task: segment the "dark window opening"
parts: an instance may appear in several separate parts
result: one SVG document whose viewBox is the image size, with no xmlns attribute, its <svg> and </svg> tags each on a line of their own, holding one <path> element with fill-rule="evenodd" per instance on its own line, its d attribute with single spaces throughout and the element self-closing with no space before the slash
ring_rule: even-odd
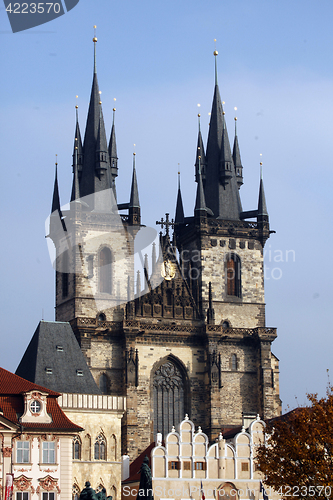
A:
<svg viewBox="0 0 333 500">
<path fill-rule="evenodd" d="M 100 265 L 99 273 L 100 271 L 99 288 L 99 292 L 111 294 L 111 283 L 112 276 L 111 261 L 111 252 L 109 248 L 105 247 L 100 251 L 99 261 Z"/>
<path fill-rule="evenodd" d="M 227 277 L 227 295 L 237 297 L 241 297 L 241 264 L 240 260 L 238 256 L 232 253 L 228 258 L 226 265 Z"/>
</svg>

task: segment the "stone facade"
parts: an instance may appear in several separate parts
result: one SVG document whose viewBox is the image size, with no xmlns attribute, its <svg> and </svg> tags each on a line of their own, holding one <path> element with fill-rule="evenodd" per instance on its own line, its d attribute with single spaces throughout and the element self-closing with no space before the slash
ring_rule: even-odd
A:
<svg viewBox="0 0 333 500">
<path fill-rule="evenodd" d="M 159 223 L 165 234 L 153 242 L 141 237 L 144 232 L 140 217 L 140 208 L 134 158 L 130 203 L 116 203 L 115 178 L 118 174 L 114 121 L 109 146 L 107 146 L 95 71 L 83 146 L 77 121 L 73 165 L 73 189 L 70 207 L 63 211 L 60 206 L 57 181 L 55 186 L 50 223 L 50 235 L 56 247 L 56 320 L 69 321 L 96 382 L 104 393 L 127 397 L 127 408 L 122 421 L 122 453 L 133 459 L 147 447 L 159 430 L 165 435 L 188 414 L 195 424 L 200 423 L 211 441 L 216 439 L 222 427 L 240 425 L 244 414 L 261 415 L 265 420 L 281 413 L 278 378 L 278 360 L 271 352 L 271 345 L 276 337 L 276 328 L 266 328 L 265 313 L 263 249 L 270 232 L 262 178 L 259 190 L 258 209 L 248 212 L 242 212 L 239 190 L 243 182 L 242 167 L 237 136 L 231 153 L 222 103 L 216 80 L 206 154 L 199 129 L 196 165 L 197 196 L 193 215 L 185 218 L 179 186 L 175 221 L 170 221 L 168 213 Z"/>
<path fill-rule="evenodd" d="M 76 435 L 70 443 L 70 455 L 73 460 L 71 482 L 74 496 L 84 489 L 85 482 L 89 480 L 94 490 L 99 490 L 104 486 L 108 495 L 112 495 L 113 500 L 120 500 L 121 476 L 121 419 L 125 410 L 125 403 L 122 397 L 79 394 L 62 394 L 59 399 L 59 404 L 67 416 L 84 430 Z"/>
</svg>

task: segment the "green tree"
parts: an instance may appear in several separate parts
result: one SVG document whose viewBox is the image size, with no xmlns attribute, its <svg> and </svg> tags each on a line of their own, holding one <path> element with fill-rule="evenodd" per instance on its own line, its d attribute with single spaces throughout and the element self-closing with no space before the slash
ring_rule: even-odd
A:
<svg viewBox="0 0 333 500">
<path fill-rule="evenodd" d="M 315 498 L 322 499 L 333 497 L 333 389 L 329 384 L 326 397 L 318 398 L 317 394 L 307 394 L 309 406 L 298 408 L 280 417 L 273 419 L 267 423 L 266 432 L 266 441 L 258 447 L 256 455 L 260 469 L 265 477 L 264 484 L 275 489 L 282 498 L 298 498 L 311 499 Z"/>
</svg>

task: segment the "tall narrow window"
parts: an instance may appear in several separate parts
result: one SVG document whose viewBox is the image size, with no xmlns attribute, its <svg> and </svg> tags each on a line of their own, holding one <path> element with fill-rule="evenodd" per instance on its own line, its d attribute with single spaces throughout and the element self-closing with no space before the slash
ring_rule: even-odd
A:
<svg viewBox="0 0 333 500">
<path fill-rule="evenodd" d="M 232 254 L 228 256 L 226 264 L 227 288 L 227 295 L 237 297 L 241 297 L 241 265 L 240 258 L 236 254 Z"/>
<path fill-rule="evenodd" d="M 73 440 L 73 459 L 76 460 L 80 460 L 81 458 L 81 441 L 79 437 L 80 436 L 75 436 Z"/>
<path fill-rule="evenodd" d="M 45 441 L 44 441 L 42 445 L 42 463 L 55 463 L 55 442 Z"/>
<path fill-rule="evenodd" d="M 16 448 L 17 454 L 16 459 L 17 457 L 17 463 L 29 463 L 29 459 L 30 443 L 26 441 L 17 441 Z"/>
<path fill-rule="evenodd" d="M 102 393 L 103 394 L 107 394 L 108 390 L 108 380 L 107 375 L 103 373 L 100 377 L 99 380 L 99 387 Z"/>
<path fill-rule="evenodd" d="M 111 260 L 111 252 L 109 248 L 105 247 L 101 249 L 99 256 L 99 266 L 100 264 L 99 272 L 99 292 L 111 294 L 112 287 L 111 286 L 112 275 Z"/>
<path fill-rule="evenodd" d="M 179 368 L 170 359 L 157 369 L 153 376 L 154 406 L 154 435 L 156 436 L 157 432 L 161 432 L 165 437 L 171 430 L 173 425 L 175 426 L 181 422 L 185 415 L 185 385 L 184 381 L 185 377 Z"/>
<path fill-rule="evenodd" d="M 97 438 L 95 442 L 94 455 L 95 460 L 106 460 L 106 442 L 104 436 L 100 434 Z"/>
<path fill-rule="evenodd" d="M 230 363 L 230 367 L 232 371 L 237 371 L 238 367 L 238 362 L 236 354 L 234 354 L 231 356 Z"/>
</svg>

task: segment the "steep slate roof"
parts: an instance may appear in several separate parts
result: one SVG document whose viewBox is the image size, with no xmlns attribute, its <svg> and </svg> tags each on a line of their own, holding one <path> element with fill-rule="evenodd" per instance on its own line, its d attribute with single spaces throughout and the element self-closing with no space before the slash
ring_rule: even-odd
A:
<svg viewBox="0 0 333 500">
<path fill-rule="evenodd" d="M 0 407 L 3 413 L 3 417 L 14 424 L 19 425 L 24 429 L 38 430 L 37 429 L 57 431 L 70 431 L 77 432 L 83 429 L 76 425 L 68 419 L 58 404 L 57 399 L 59 393 L 53 391 L 24 379 L 0 367 Z M 52 423 L 25 423 L 22 425 L 19 421 L 20 416 L 24 413 L 24 398 L 22 394 L 33 390 L 47 393 L 47 412 L 52 418 Z"/>
<path fill-rule="evenodd" d="M 72 393 L 101 394 L 90 372 L 83 354 L 76 339 L 69 323 L 63 322 L 51 322 L 41 321 L 38 326 L 26 350 L 16 371 L 16 374 L 26 379 L 62 393 Z M 47 373 L 45 368 L 50 368 L 53 373 Z M 77 370 L 80 370 L 83 374 L 78 376 Z"/>
</svg>

